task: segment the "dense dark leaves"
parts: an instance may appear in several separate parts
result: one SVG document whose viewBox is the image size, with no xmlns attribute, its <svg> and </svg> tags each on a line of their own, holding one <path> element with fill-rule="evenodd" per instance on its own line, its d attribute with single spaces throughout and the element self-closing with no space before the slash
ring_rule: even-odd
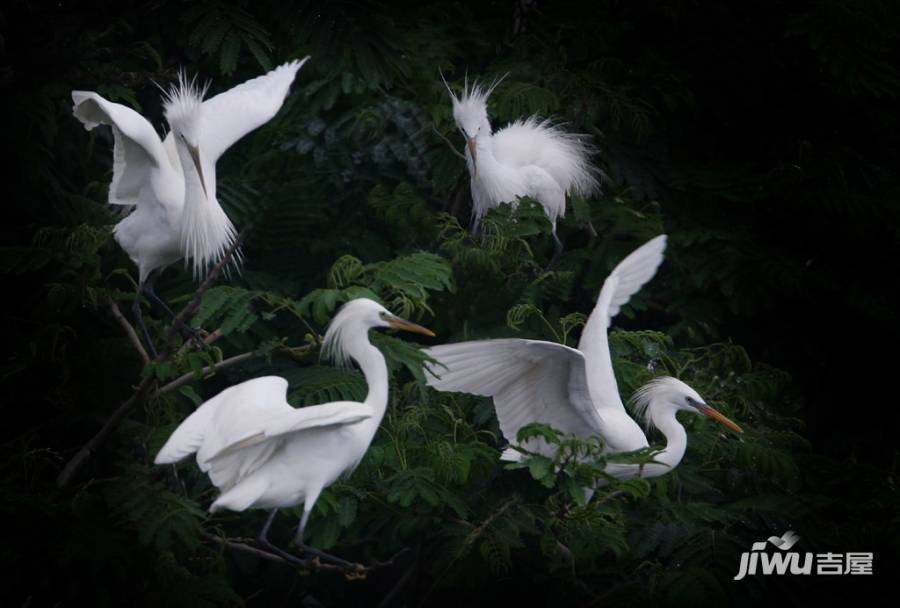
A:
<svg viewBox="0 0 900 608">
<path fill-rule="evenodd" d="M 894 372 L 883 351 L 897 340 L 896 299 L 884 288 L 898 273 L 898 13 L 891 2 L 712 5 L 679 2 L 521 3 L 391 7 L 369 2 L 161 2 L 149 4 L 30 2 L 4 9 L 0 82 L 11 158 L 0 267 L 6 281 L 4 358 L 0 372 L 4 401 L 0 511 L 14 534 L 2 551 L 10 605 L 237 604 L 246 602 L 374 605 L 384 597 L 399 605 L 510 603 L 523 594 L 531 605 L 759 603 L 768 593 L 809 603 L 812 589 L 789 577 L 732 582 L 740 555 L 755 541 L 795 528 L 808 551 L 874 550 L 876 572 L 888 570 L 898 542 L 895 431 L 887 422 L 895 408 L 879 391 Z M 309 523 L 311 543 L 354 560 L 385 559 L 403 547 L 412 549 L 396 564 L 355 585 L 329 575 L 297 577 L 286 567 L 223 551 L 207 535 L 254 536 L 264 513 L 206 515 L 215 490 L 193 464 L 156 469 L 151 458 L 181 419 L 223 387 L 265 373 L 287 377 L 294 406 L 365 396 L 362 374 L 317 361 L 317 338 L 340 303 L 369 296 L 437 331 L 439 341 L 518 336 L 574 344 L 605 276 L 632 248 L 665 230 L 671 237 L 661 273 L 621 312 L 609 337 L 622 398 L 656 374 L 678 375 L 747 430 L 739 437 L 706 419 L 684 415 L 690 443 L 684 462 L 666 478 L 622 482 L 604 478 L 599 445 L 538 426 L 526 429 L 562 447 L 556 460 L 527 453 L 520 466 L 498 462 L 502 439 L 489 399 L 432 392 L 421 381 L 422 354 L 410 340 L 373 333 L 392 371 L 392 398 L 382 428 L 356 471 L 324 492 Z M 182 66 L 211 78 L 218 92 L 285 60 L 312 54 L 278 117 L 229 152 L 219 163 L 218 198 L 244 234 L 245 269 L 207 292 L 191 324 L 219 338 L 198 352 L 188 349 L 146 370 L 107 309 L 110 299 L 129 309 L 134 271 L 109 234 L 117 214 L 105 206 L 113 139 L 106 128 L 87 133 L 70 114 L 70 89 L 90 89 L 140 110 L 161 128 L 159 91 Z M 438 67 L 452 80 L 509 75 L 490 100 L 496 125 L 529 113 L 550 114 L 595 138 L 605 178 L 599 198 L 573 201 L 559 227 L 567 251 L 553 271 L 545 270 L 553 250 L 549 223 L 533 200 L 502 206 L 484 217 L 482 236 L 470 236 L 466 168 L 434 130 L 461 148 Z M 94 458 L 71 491 L 59 493 L 51 483 L 67 459 L 130 394 L 144 372 L 163 383 L 192 374 L 191 381 L 144 404 Z M 161 295 L 173 305 L 186 302 L 194 289 L 189 272 L 176 264 L 157 283 Z M 271 536 L 286 546 L 298 509 L 278 517 Z M 245 351 L 256 356 L 204 379 L 200 370 Z M 166 335 L 166 316 L 144 307 L 151 333 Z M 583 488 L 599 479 L 611 482 L 585 504 Z M 284 346 L 305 345 L 309 353 L 284 356 Z M 645 463 L 653 451 L 616 457 Z"/>
</svg>

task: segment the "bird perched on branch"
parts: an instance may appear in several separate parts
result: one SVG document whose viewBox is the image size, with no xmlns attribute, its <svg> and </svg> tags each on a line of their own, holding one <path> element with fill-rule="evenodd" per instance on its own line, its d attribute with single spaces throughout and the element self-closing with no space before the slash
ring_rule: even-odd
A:
<svg viewBox="0 0 900 608">
<path fill-rule="evenodd" d="M 388 401 L 388 374 L 384 357 L 367 337 L 371 328 L 391 328 L 434 336 L 430 330 L 396 316 L 372 300 L 359 298 L 344 304 L 330 324 L 324 337 L 322 353 L 340 364 L 352 359 L 361 369 L 368 385 L 368 395 L 363 403 L 342 401 L 299 408 L 290 406 L 286 398 L 288 382 L 280 377 L 260 377 L 228 388 L 203 404 L 176 429 L 154 459 L 156 464 L 174 463 L 196 452 L 197 463 L 221 492 L 210 508 L 211 513 L 223 509 L 242 511 L 250 508 L 273 509 L 260 535 L 260 541 L 273 549 L 266 536 L 278 509 L 303 503 L 303 512 L 294 541 L 303 551 L 342 565 L 349 563 L 306 546 L 303 541 L 304 530 L 311 511 L 322 490 L 356 467 L 366 453 L 384 415 Z M 276 549 L 286 560 L 295 558 Z"/>
<path fill-rule="evenodd" d="M 89 131 L 100 125 L 110 125 L 114 134 L 113 175 L 109 190 L 109 204 L 125 207 L 127 216 L 114 227 L 114 238 L 138 267 L 139 281 L 133 311 L 150 349 L 155 351 L 141 316 L 140 297 L 144 292 L 171 314 L 171 310 L 154 294 L 153 283 L 159 270 L 182 258 L 191 259 L 195 276 L 201 275 L 228 251 L 236 238 L 236 230 L 216 199 L 216 162 L 225 151 L 245 135 L 270 120 L 280 109 L 298 70 L 308 58 L 291 62 L 204 101 L 209 84 L 202 86 L 182 72 L 177 83 L 164 93 L 164 114 L 170 130 L 162 141 L 151 123 L 129 107 L 108 101 L 95 92 L 72 91 L 73 113 Z M 235 251 L 234 262 L 239 263 L 240 254 Z"/>
<path fill-rule="evenodd" d="M 502 339 L 465 342 L 431 347 L 424 352 L 437 361 L 426 373 L 429 385 L 440 391 L 456 391 L 492 397 L 503 435 L 511 445 L 553 457 L 555 448 L 541 438 L 534 438 L 519 446 L 517 432 L 528 423 L 540 422 L 582 438 L 602 436 L 606 452 L 628 452 L 647 447 L 648 441 L 638 424 L 627 414 L 619 394 L 612 366 L 607 336 L 610 321 L 638 290 L 653 277 L 663 258 L 667 236 L 661 235 L 644 244 L 620 262 L 605 281 L 576 349 L 552 342 L 520 339 Z M 654 456 L 655 463 L 641 465 L 613 463 L 607 464 L 606 473 L 620 478 L 660 476 L 670 471 L 679 464 L 685 452 L 687 441 L 686 431 L 676 418 L 678 410 L 705 415 L 738 432 L 743 432 L 739 426 L 706 403 L 696 391 L 680 380 L 672 377 L 658 377 L 639 389 L 631 400 L 648 427 L 657 427 L 667 439 L 667 446 Z M 502 453 L 502 460 L 519 461 L 524 455 L 511 446 Z"/>
<path fill-rule="evenodd" d="M 487 103 L 499 80 L 486 87 L 474 82 L 470 89 L 467 78 L 461 95 L 457 96 L 444 80 L 451 98 L 455 123 L 466 140 L 465 158 L 469 172 L 472 201 L 472 232 L 476 233 L 485 212 L 503 202 L 515 203 L 518 197 L 531 197 L 542 205 L 551 223 L 558 256 L 563 247 L 556 233 L 556 220 L 565 215 L 567 195 L 588 197 L 599 190 L 599 170 L 589 162 L 594 150 L 585 135 L 568 133 L 550 121 L 533 116 L 518 120 L 496 132 L 492 131 L 487 112 Z M 594 234 L 593 226 L 588 228 Z"/>
</svg>

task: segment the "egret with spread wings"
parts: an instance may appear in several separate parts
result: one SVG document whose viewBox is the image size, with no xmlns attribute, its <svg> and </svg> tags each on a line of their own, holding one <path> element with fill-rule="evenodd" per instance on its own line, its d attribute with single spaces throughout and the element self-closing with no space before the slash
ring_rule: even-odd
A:
<svg viewBox="0 0 900 608">
<path fill-rule="evenodd" d="M 273 509 L 260 535 L 260 541 L 274 549 L 267 539 L 268 530 L 278 509 L 303 503 L 304 508 L 294 542 L 306 552 L 341 563 L 347 563 L 311 548 L 303 543 L 304 530 L 310 513 L 322 490 L 356 467 L 367 451 L 385 412 L 388 400 L 388 374 L 384 357 L 368 338 L 369 328 L 387 327 L 434 336 L 431 331 L 396 316 L 372 300 L 360 297 L 345 304 L 333 319 L 324 337 L 323 352 L 339 363 L 352 359 L 360 366 L 368 385 L 368 395 L 363 403 L 343 401 L 299 408 L 291 407 L 287 401 L 288 381 L 279 377 L 260 377 L 228 388 L 203 404 L 177 428 L 156 456 L 155 464 L 174 463 L 196 452 L 198 466 L 221 492 L 210 508 L 211 513 L 223 509 L 241 511 L 251 508 Z"/>
<path fill-rule="evenodd" d="M 515 203 L 518 197 L 528 196 L 541 204 L 551 223 L 558 256 L 563 247 L 556 234 L 557 218 L 565 216 L 566 195 L 590 196 L 599 189 L 598 170 L 589 160 L 594 151 L 584 135 L 568 133 L 548 120 L 542 120 L 535 116 L 516 121 L 494 133 L 487 115 L 487 101 L 498 82 L 486 87 L 474 83 L 470 89 L 467 81 L 459 97 L 447 86 L 451 98 L 455 123 L 466 140 L 465 158 L 470 175 L 470 186 L 473 203 L 472 218 L 472 231 L 476 231 L 485 212 L 503 202 Z"/>
<path fill-rule="evenodd" d="M 236 238 L 236 230 L 216 199 L 216 162 L 225 151 L 245 135 L 267 122 L 278 112 L 299 69 L 307 59 L 287 63 L 267 73 L 204 101 L 205 88 L 181 74 L 179 81 L 164 95 L 164 114 L 170 130 L 162 141 L 151 123 L 129 107 L 108 101 L 95 92 L 72 91 L 73 113 L 89 131 L 100 125 L 110 125 L 114 136 L 113 175 L 109 190 L 109 204 L 125 207 L 127 216 L 114 227 L 114 238 L 138 267 L 139 283 L 134 313 L 150 349 L 155 349 L 141 317 L 140 294 L 145 293 L 168 311 L 153 289 L 155 273 L 183 257 L 191 260 L 195 275 L 200 275 L 227 252 Z"/>
<path fill-rule="evenodd" d="M 619 394 L 612 366 L 607 336 L 610 321 L 637 291 L 653 277 L 663 258 L 667 236 L 661 235 L 643 245 L 620 262 L 606 280 L 599 294 L 598 301 L 585 326 L 577 349 L 546 341 L 511 339 L 475 341 L 431 347 L 426 352 L 437 361 L 426 373 L 429 385 L 440 391 L 456 391 L 492 397 L 503 435 L 512 446 L 516 446 L 518 430 L 531 422 L 540 422 L 583 438 L 601 435 L 607 452 L 626 452 L 648 447 L 648 440 L 638 425 L 627 413 Z M 609 463 L 605 472 L 620 478 L 664 475 L 679 464 L 685 452 L 687 441 L 685 429 L 676 419 L 676 413 L 681 410 L 704 414 L 739 432 L 740 427 L 707 404 L 691 387 L 676 378 L 659 377 L 640 388 L 632 399 L 648 426 L 657 427 L 667 439 L 667 446 L 654 456 L 655 463 L 641 465 Z M 552 456 L 552 446 L 535 437 L 519 447 Z M 519 461 L 523 454 L 510 446 L 502 455 L 503 460 Z"/>
</svg>

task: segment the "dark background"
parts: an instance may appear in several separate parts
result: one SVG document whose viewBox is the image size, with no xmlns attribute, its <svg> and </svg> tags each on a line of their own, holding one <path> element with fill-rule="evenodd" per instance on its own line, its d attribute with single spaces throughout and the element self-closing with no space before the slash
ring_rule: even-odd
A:
<svg viewBox="0 0 900 608">
<path fill-rule="evenodd" d="M 36 569 L 61 567 L 40 559 L 41 551 L 59 552 L 72 512 L 102 522 L 102 508 L 90 513 L 89 489 L 57 493 L 51 483 L 64 462 L 128 392 L 139 372 L 116 328 L 91 303 L 103 285 L 123 297 L 131 288 L 115 268 L 132 269 L 114 243 L 103 244 L 82 260 L 67 233 L 88 241 L 103 232 L 76 232 L 74 226 L 107 226 L 115 220 L 103 210 L 111 139 L 87 136 L 70 114 L 69 90 L 96 90 L 122 103 L 138 102 L 157 127 L 162 124 L 155 82 L 169 82 L 179 65 L 214 78 L 214 92 L 263 72 L 258 53 L 273 63 L 311 53 L 285 110 L 286 116 L 341 125 L 344 140 L 309 134 L 310 148 L 285 118 L 220 162 L 219 173 L 245 176 L 222 202 L 240 228 L 249 226 L 246 284 L 298 297 L 324 283 L 327 269 L 343 253 L 371 262 L 439 243 L 428 230 L 392 231 L 389 216 L 373 229 L 365 202 L 374 186 L 412 183 L 427 214 L 449 211 L 467 225 L 467 178 L 430 129 L 429 116 L 457 145 L 438 68 L 457 83 L 466 71 L 486 78 L 511 73 L 491 112 L 495 127 L 529 110 L 561 117 L 576 131 L 592 133 L 606 177 L 603 195 L 589 205 L 601 242 L 590 242 L 574 220 L 562 225 L 570 267 L 580 273 L 575 294 L 548 309 L 588 311 L 604 273 L 634 245 L 664 228 L 672 237 L 666 264 L 646 301 L 620 327 L 665 330 L 683 349 L 721 342 L 742 345 L 751 358 L 789 373 L 783 414 L 803 421 L 796 429 L 811 445 L 804 450 L 830 467 L 799 469 L 809 492 L 828 494 L 834 501 L 826 515 L 837 529 L 851 521 L 877 542 L 875 568 L 882 573 L 896 556 L 897 403 L 893 388 L 898 333 L 896 284 L 900 271 L 900 184 L 897 179 L 900 9 L 893 2 L 490 2 L 431 5 L 329 4 L 262 2 L 220 5 L 160 0 L 151 4 L 12 2 L 0 11 L 0 94 L 5 125 L 6 205 L 2 224 L 4 291 L 3 448 L 7 452 L 6 523 L 30 539 L 3 550 L 12 562 L 26 545 L 13 601 L 34 597 L 60 601 L 122 597 L 120 585 L 105 593 L 85 589 L 64 573 L 35 575 Z M 461 336 L 453 325 L 466 317 L 483 329 L 501 324 L 507 308 L 503 295 L 472 289 L 466 304 L 435 316 L 441 336 Z M 402 142 L 407 125 L 391 118 L 392 108 L 426 124 L 411 147 L 374 151 L 380 141 Z M 191 291 L 188 273 L 178 267 L 159 283 L 165 296 L 177 298 Z M 209 18 L 234 21 L 240 44 L 210 34 Z M 466 598 L 502 598 L 505 587 L 484 585 Z M 294 215 L 281 210 L 299 191 L 312 202 Z M 247 600 L 254 579 L 242 571 L 237 593 Z M 511 92 L 518 83 L 533 83 L 540 91 Z M 856 580 L 833 583 L 853 593 Z M 456 266 L 461 298 L 468 292 Z M 681 602 L 650 595 L 645 601 Z M 241 204 L 257 197 L 267 205 Z"/>
</svg>

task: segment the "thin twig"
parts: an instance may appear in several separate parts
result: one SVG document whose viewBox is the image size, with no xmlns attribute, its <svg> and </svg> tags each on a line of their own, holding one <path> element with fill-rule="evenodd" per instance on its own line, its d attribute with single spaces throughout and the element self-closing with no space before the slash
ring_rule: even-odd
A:
<svg viewBox="0 0 900 608">
<path fill-rule="evenodd" d="M 377 569 L 392 565 L 397 558 L 407 552 L 408 548 L 402 549 L 386 561 L 374 561 L 368 565 L 356 563 L 349 566 L 344 566 L 336 564 L 324 563 L 316 557 L 305 559 L 293 556 L 289 559 L 282 555 L 254 546 L 255 539 L 221 537 L 202 531 L 201 536 L 208 541 L 216 543 L 224 547 L 251 554 L 264 559 L 304 570 L 341 573 L 349 580 L 360 580 L 366 578 L 367 573 Z"/>
<path fill-rule="evenodd" d="M 219 275 L 231 260 L 239 247 L 243 236 L 239 234 L 220 260 L 212 269 L 194 293 L 190 301 L 175 317 L 166 335 L 164 343 L 164 350 L 157 356 L 156 361 L 164 361 L 172 351 L 171 345 L 172 339 L 182 326 L 187 326 L 186 321 L 194 314 L 201 304 L 203 296 L 214 284 Z"/>
<path fill-rule="evenodd" d="M 437 130 L 436 126 L 432 122 L 432 128 L 435 134 L 442 139 L 456 156 L 465 161 L 466 159 L 465 155 L 459 152 L 449 140 L 449 139 Z"/>
<path fill-rule="evenodd" d="M 195 372 L 185 374 L 161 387 L 153 391 L 149 390 L 154 381 L 152 373 L 144 378 L 131 397 L 116 409 L 97 434 L 93 437 L 71 458 L 57 478 L 57 486 L 62 489 L 70 484 L 75 475 L 91 456 L 105 441 L 131 410 L 147 398 L 153 398 L 170 392 L 177 389 L 195 379 Z M 222 369 L 233 366 L 261 355 L 259 352 L 246 352 L 229 358 L 204 368 L 200 373 L 203 377 Z M 313 345 L 306 345 L 298 347 L 288 347 L 277 349 L 272 352 L 288 354 L 294 356 L 307 352 Z"/>
<path fill-rule="evenodd" d="M 61 489 L 66 488 L 95 451 L 102 445 L 129 413 L 146 398 L 155 380 L 153 374 L 147 374 L 135 389 L 131 397 L 119 406 L 110 416 L 98 432 L 74 454 L 57 477 L 56 484 Z M 190 302 L 179 312 L 166 336 L 166 346 L 152 362 L 162 362 L 172 354 L 172 339 L 180 326 L 195 312 L 201 303 L 203 294 L 212 286 L 224 267 L 229 263 L 240 244 L 240 234 L 195 292 Z"/>
<path fill-rule="evenodd" d="M 131 397 L 119 406 L 106 421 L 101 429 L 86 443 L 76 453 L 67 463 L 57 478 L 56 483 L 60 489 L 67 487 L 94 452 L 103 444 L 130 411 L 138 404 L 142 402 L 154 381 L 153 375 L 147 375 L 137 387 Z"/>
<path fill-rule="evenodd" d="M 206 367 L 201 370 L 200 375 L 204 379 L 216 371 L 233 366 L 256 357 L 258 353 L 252 352 L 247 352 L 223 360 L 215 364 Z M 193 380 L 197 379 L 197 375 L 193 371 L 187 373 L 172 381 L 157 390 L 154 396 L 166 394 L 177 389 Z"/>
<path fill-rule="evenodd" d="M 141 358 L 143 365 L 146 365 L 150 362 L 150 358 L 133 327 L 121 312 L 116 302 L 110 299 L 110 309 L 113 317 L 117 320 Z"/>
<path fill-rule="evenodd" d="M 233 366 L 261 355 L 260 353 L 252 351 L 240 354 L 223 360 L 215 364 L 206 367 L 201 370 L 200 375 L 204 379 L 215 372 Z M 197 379 L 195 372 L 189 372 L 170 382 L 157 390 L 154 396 L 165 394 L 177 389 L 193 380 Z M 284 352 L 285 354 L 296 355 L 303 354 L 311 348 L 311 344 L 299 347 L 290 347 L 282 349 L 278 349 L 274 352 Z"/>
</svg>

